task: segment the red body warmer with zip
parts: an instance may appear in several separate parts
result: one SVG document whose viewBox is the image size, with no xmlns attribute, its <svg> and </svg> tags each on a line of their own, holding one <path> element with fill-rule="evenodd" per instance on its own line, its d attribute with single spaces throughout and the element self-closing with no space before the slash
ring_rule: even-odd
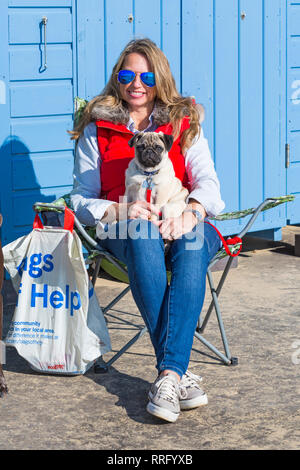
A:
<svg viewBox="0 0 300 470">
<path fill-rule="evenodd" d="M 109 121 L 96 121 L 98 145 L 101 158 L 101 198 L 112 201 L 119 202 L 119 197 L 124 195 L 125 191 L 125 172 L 130 162 L 134 156 L 134 148 L 129 147 L 128 142 L 134 134 L 124 125 L 120 124 L 115 124 Z M 183 186 L 189 189 L 184 157 L 181 151 L 180 142 L 182 134 L 189 126 L 189 117 L 183 119 L 179 137 L 175 140 L 169 153 L 169 157 L 172 161 L 176 177 L 182 181 Z M 172 135 L 172 124 L 166 124 L 158 127 L 155 132 L 161 132 Z"/>
</svg>

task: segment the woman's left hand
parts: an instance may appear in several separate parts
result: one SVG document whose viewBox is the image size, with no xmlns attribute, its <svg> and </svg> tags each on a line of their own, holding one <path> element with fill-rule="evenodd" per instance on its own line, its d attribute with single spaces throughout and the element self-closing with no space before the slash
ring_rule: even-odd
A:
<svg viewBox="0 0 300 470">
<path fill-rule="evenodd" d="M 173 240 L 181 237 L 181 235 L 191 232 L 196 225 L 198 221 L 196 216 L 191 212 L 183 212 L 181 216 L 169 218 L 162 220 L 152 222 L 159 227 L 159 230 L 163 239 L 169 240 Z"/>
</svg>

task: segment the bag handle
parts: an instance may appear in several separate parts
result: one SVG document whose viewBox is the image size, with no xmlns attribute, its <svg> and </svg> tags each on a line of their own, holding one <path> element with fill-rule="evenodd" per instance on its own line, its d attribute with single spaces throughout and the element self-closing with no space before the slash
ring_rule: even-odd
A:
<svg viewBox="0 0 300 470">
<path fill-rule="evenodd" d="M 62 227 L 66 230 L 68 230 L 72 233 L 74 228 L 74 224 L 75 216 L 73 212 L 69 208 L 65 207 L 64 223 L 64 227 Z M 36 213 L 35 218 L 33 224 L 33 229 L 42 229 L 45 227 L 44 226 L 40 218 L 38 213 Z"/>
</svg>

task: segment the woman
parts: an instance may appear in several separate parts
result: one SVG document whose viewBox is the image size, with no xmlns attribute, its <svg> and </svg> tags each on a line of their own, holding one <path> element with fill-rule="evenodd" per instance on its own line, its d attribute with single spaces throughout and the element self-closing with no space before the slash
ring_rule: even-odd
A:
<svg viewBox="0 0 300 470">
<path fill-rule="evenodd" d="M 187 371 L 195 329 L 204 299 L 207 266 L 221 245 L 213 228 L 201 222 L 208 215 L 216 215 L 225 207 L 220 195 L 218 181 L 207 143 L 200 125 L 200 110 L 191 98 L 184 98 L 178 93 L 167 59 L 160 49 L 149 39 L 132 40 L 122 52 L 114 68 L 109 81 L 102 93 L 88 103 L 80 120 L 73 132 L 73 138 L 77 139 L 77 150 L 74 174 L 74 188 L 71 199 L 76 215 L 83 224 L 97 225 L 105 231 L 105 237 L 101 237 L 100 244 L 127 265 L 132 294 L 147 326 L 156 355 L 158 376 L 149 392 L 148 412 L 162 419 L 173 422 L 178 418 L 181 409 L 190 409 L 207 403 L 207 396 L 199 386 L 199 377 Z M 173 163 L 176 175 L 190 191 L 186 208 L 180 217 L 150 222 L 151 215 L 159 213 L 155 205 L 145 201 L 121 202 L 120 198 L 125 192 L 125 170 L 134 154 L 128 143 L 135 132 L 160 131 L 173 135 L 174 142 L 169 155 Z M 138 236 L 130 237 L 131 224 L 138 222 Z M 166 262 L 173 273 L 168 287 L 166 271 Z M 165 260 L 164 239 L 172 241 Z M 108 221 L 115 221 L 116 225 L 106 225 Z"/>
</svg>

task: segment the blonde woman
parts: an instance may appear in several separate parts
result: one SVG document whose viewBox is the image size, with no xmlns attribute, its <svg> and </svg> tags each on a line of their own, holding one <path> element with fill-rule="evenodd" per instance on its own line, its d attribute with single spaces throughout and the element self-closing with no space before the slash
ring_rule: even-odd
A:
<svg viewBox="0 0 300 470">
<path fill-rule="evenodd" d="M 122 52 L 103 92 L 88 103 L 80 120 L 73 132 L 73 138 L 77 140 L 73 190 L 71 200 L 77 216 L 83 224 L 98 226 L 98 233 L 104 232 L 105 236 L 100 236 L 100 244 L 127 265 L 133 297 L 147 326 L 155 352 L 158 375 L 149 392 L 148 412 L 162 419 L 172 422 L 176 421 L 182 409 L 191 409 L 208 403 L 206 394 L 199 385 L 200 378 L 187 370 L 197 321 L 204 301 L 206 273 L 208 264 L 221 245 L 214 230 L 202 221 L 208 215 L 217 215 L 224 207 L 217 178 L 206 139 L 201 128 L 201 107 L 197 106 L 191 98 L 184 98 L 178 93 L 167 59 L 161 50 L 150 39 L 138 39 L 130 42 Z M 121 198 L 125 191 L 125 171 L 134 154 L 128 142 L 137 131 L 161 131 L 174 136 L 174 143 L 169 153 L 176 175 L 189 190 L 187 206 L 181 216 L 155 222 L 149 222 L 152 214 L 159 214 L 154 204 L 145 201 L 121 202 Z M 170 249 L 165 257 L 163 239 L 171 240 Z M 166 264 L 172 273 L 170 286 L 167 281 Z M 135 236 L 131 236 L 133 223 Z"/>
</svg>

